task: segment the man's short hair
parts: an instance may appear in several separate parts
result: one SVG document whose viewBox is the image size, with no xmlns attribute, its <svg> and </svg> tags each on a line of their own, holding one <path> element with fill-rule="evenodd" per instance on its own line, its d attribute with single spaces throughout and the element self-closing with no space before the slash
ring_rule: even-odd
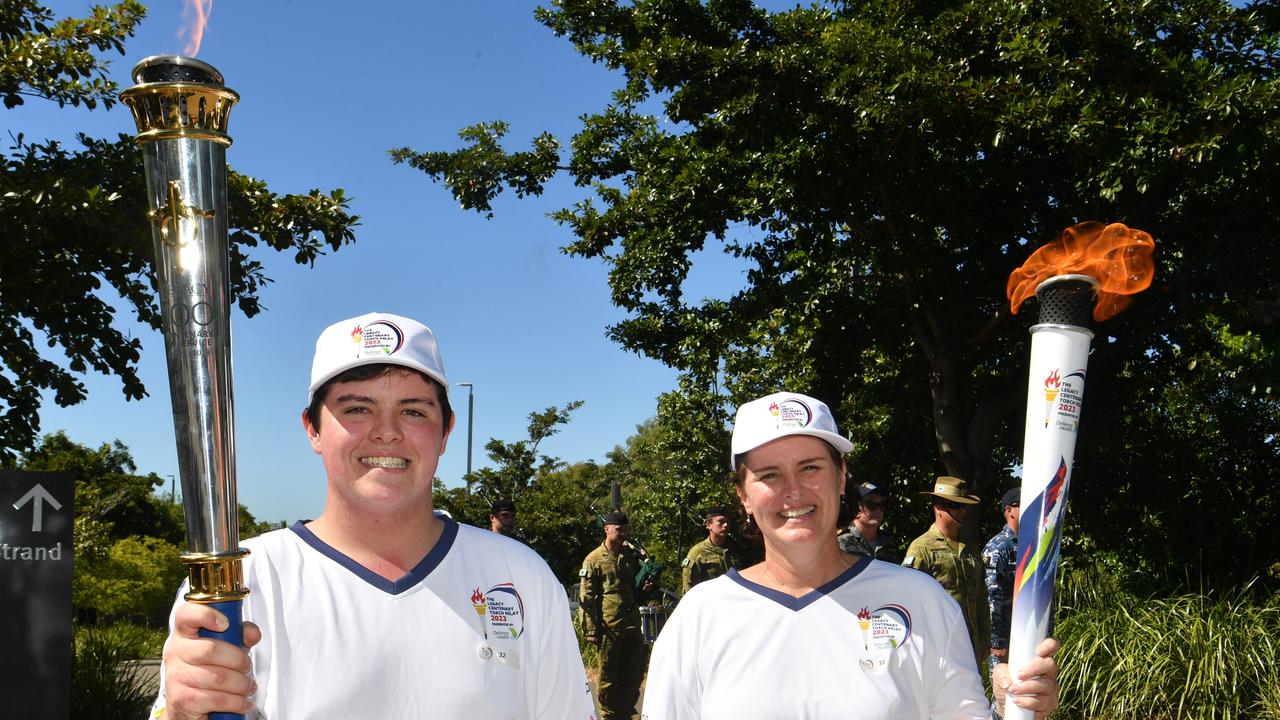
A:
<svg viewBox="0 0 1280 720">
<path fill-rule="evenodd" d="M 410 369 L 402 365 L 388 364 L 368 364 L 349 369 L 325 381 L 313 394 L 306 412 L 308 419 L 315 428 L 320 428 L 320 409 L 331 387 L 342 382 L 357 382 L 373 379 L 392 372 L 416 373 L 436 389 L 442 417 L 442 432 L 449 427 L 453 414 L 447 391 L 438 381 L 422 372 Z"/>
</svg>

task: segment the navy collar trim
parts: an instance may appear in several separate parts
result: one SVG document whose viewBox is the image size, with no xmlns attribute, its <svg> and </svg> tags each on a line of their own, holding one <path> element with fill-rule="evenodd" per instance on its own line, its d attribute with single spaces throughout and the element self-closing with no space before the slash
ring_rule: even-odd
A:
<svg viewBox="0 0 1280 720">
<path fill-rule="evenodd" d="M 735 569 L 728 570 L 726 576 L 748 590 L 794 611 L 799 611 L 843 585 L 861 572 L 871 563 L 870 556 L 861 556 L 853 565 L 825 584 L 800 597 L 794 597 L 785 593 L 759 584 L 746 579 Z"/>
<path fill-rule="evenodd" d="M 441 535 L 433 548 L 415 567 L 402 577 L 393 581 L 379 575 L 361 565 L 353 559 L 329 545 L 319 538 L 300 521 L 289 528 L 315 550 L 335 561 L 372 586 L 391 595 L 398 595 L 422 582 L 443 560 L 448 553 L 458 534 L 458 524 L 451 519 L 436 515 L 445 524 Z"/>
</svg>

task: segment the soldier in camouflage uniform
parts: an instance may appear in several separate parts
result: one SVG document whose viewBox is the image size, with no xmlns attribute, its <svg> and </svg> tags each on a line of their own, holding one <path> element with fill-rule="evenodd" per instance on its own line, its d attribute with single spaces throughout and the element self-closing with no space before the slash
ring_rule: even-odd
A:
<svg viewBox="0 0 1280 720">
<path fill-rule="evenodd" d="M 964 480 L 943 475 L 936 479 L 933 491 L 920 493 L 933 496 L 934 523 L 926 532 L 911 543 L 902 564 L 928 573 L 936 578 L 961 607 L 973 645 L 977 664 L 980 668 L 989 652 L 990 632 L 990 619 L 982 558 L 974 547 L 959 541 L 959 531 L 969 508 L 980 500 L 966 493 Z"/>
<path fill-rule="evenodd" d="M 1019 526 L 1020 488 L 1014 488 L 1007 491 L 1002 498 L 1001 503 L 1006 525 L 986 545 L 982 554 L 986 570 L 985 577 L 991 620 L 990 642 L 991 646 L 989 662 L 992 668 L 1000 662 L 1007 662 L 1013 594 L 1013 589 L 1017 560 L 1017 538 Z"/>
<path fill-rule="evenodd" d="M 598 647 L 600 660 L 597 693 L 600 720 L 630 718 L 634 715 L 646 662 L 645 649 L 641 633 L 639 608 L 642 594 L 649 588 L 637 589 L 636 582 L 640 567 L 638 553 L 628 545 L 628 519 L 622 512 L 611 512 L 604 516 L 605 541 L 585 558 L 580 574 L 580 607 L 585 638 Z"/>
<path fill-rule="evenodd" d="M 896 541 L 887 533 L 880 531 L 884 516 L 885 500 L 883 489 L 874 483 L 866 482 L 858 486 L 859 500 L 856 516 L 846 532 L 838 537 L 839 548 L 845 552 L 867 555 L 875 559 L 898 563 L 902 559 Z"/>
<path fill-rule="evenodd" d="M 682 593 L 686 593 L 696 584 L 723 575 L 727 570 L 738 566 L 738 559 L 729 547 L 729 510 L 721 505 L 707 509 L 704 526 L 708 529 L 708 537 L 691 548 L 682 564 Z"/>
</svg>

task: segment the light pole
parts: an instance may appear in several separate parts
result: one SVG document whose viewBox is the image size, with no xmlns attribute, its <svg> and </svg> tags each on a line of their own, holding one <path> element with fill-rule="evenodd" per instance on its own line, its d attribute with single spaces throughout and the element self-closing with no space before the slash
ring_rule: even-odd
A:
<svg viewBox="0 0 1280 720">
<path fill-rule="evenodd" d="M 468 417 L 467 440 L 467 452 L 466 483 L 467 491 L 470 492 L 472 465 L 472 443 L 474 408 L 474 404 L 473 383 L 467 382 L 458 383 L 459 386 L 468 388 Z"/>
</svg>

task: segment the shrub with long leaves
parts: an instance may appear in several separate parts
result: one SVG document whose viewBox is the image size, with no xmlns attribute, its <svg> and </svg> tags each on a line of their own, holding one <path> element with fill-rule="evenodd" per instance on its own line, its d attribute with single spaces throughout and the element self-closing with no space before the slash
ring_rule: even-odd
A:
<svg viewBox="0 0 1280 720">
<path fill-rule="evenodd" d="M 80 720 L 134 720 L 147 716 L 154 698 L 154 692 L 137 660 L 155 652 L 155 632 L 125 625 L 106 628 L 90 628 L 77 633 L 72 678 L 72 716 Z"/>
<path fill-rule="evenodd" d="M 1251 584 L 1226 592 L 1209 591 L 1168 597 L 1140 597 L 1125 590 L 1113 577 L 1094 568 L 1067 573 L 1061 597 L 1056 634 L 1065 643 L 1059 659 L 1063 703 L 1054 717 L 1069 720 L 1280 720 L 1280 607 L 1278 596 L 1262 597 Z"/>
</svg>

